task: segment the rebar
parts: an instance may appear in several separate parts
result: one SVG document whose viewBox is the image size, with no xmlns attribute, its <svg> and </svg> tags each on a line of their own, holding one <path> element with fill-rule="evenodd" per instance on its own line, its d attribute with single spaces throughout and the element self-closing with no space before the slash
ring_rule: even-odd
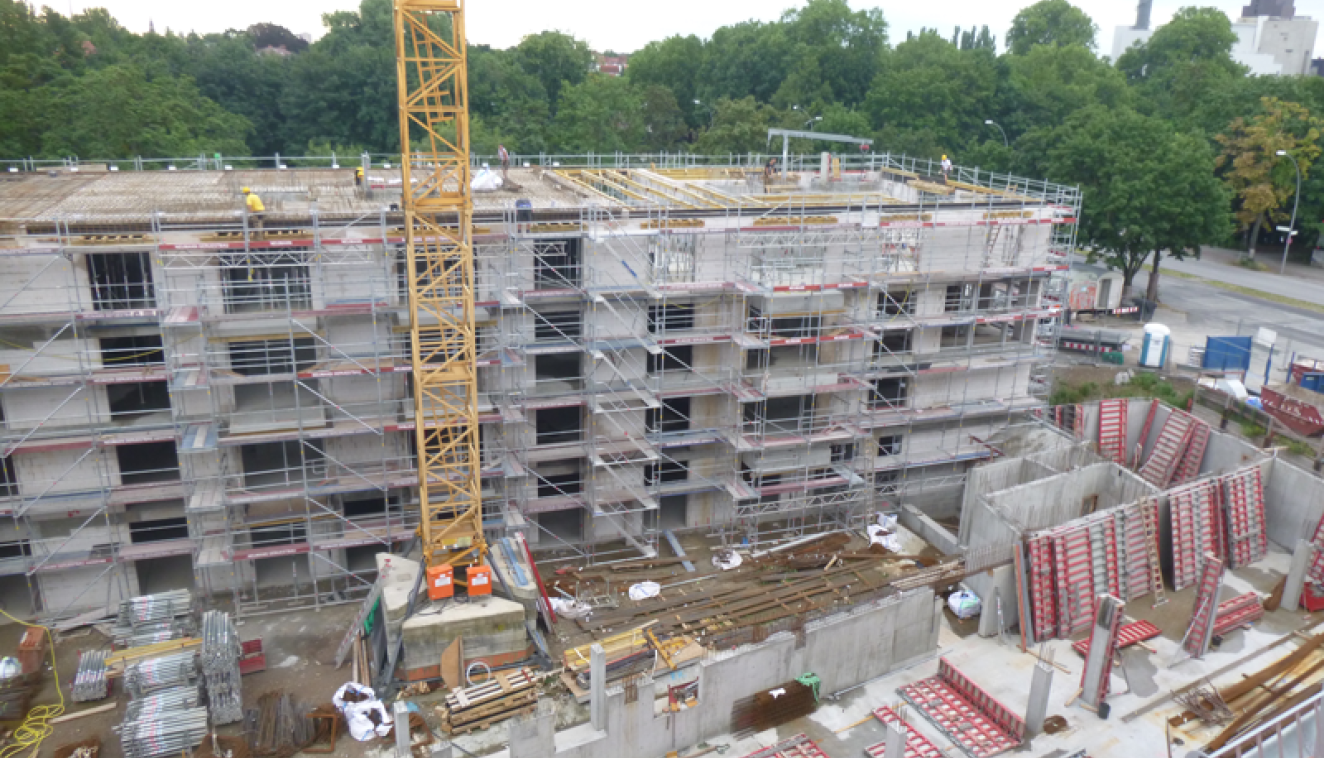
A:
<svg viewBox="0 0 1324 758">
<path fill-rule="evenodd" d="M 126 668 L 124 678 L 126 690 L 136 699 L 159 689 L 196 682 L 197 672 L 195 657 L 191 650 L 137 662 Z"/>
<path fill-rule="evenodd" d="M 104 649 L 84 651 L 80 654 L 78 666 L 72 690 L 72 700 L 76 702 L 84 702 L 100 700 L 106 698 L 109 692 L 105 661 L 110 651 Z"/>
<path fill-rule="evenodd" d="M 239 722 L 243 718 L 241 678 L 239 663 L 242 652 L 242 646 L 235 628 L 228 614 L 216 611 L 208 611 L 202 618 L 202 639 L 201 666 L 205 680 L 213 724 L 220 725 Z"/>
</svg>

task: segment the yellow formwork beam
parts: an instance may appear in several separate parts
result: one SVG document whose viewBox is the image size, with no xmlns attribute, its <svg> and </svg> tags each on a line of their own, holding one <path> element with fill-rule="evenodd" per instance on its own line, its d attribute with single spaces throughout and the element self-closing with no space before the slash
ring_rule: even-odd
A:
<svg viewBox="0 0 1324 758">
<path fill-rule="evenodd" d="M 472 231 L 472 207 L 464 0 L 395 0 L 394 16 L 402 155 L 404 230 L 409 276 L 410 324 L 416 452 L 422 515 L 420 531 L 424 560 L 429 567 L 446 563 L 456 567 L 480 564 L 486 548 L 482 526 Z"/>
</svg>

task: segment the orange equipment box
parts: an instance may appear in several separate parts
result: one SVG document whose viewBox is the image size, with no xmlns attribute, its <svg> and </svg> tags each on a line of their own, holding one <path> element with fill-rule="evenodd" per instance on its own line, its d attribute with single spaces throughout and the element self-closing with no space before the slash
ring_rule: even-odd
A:
<svg viewBox="0 0 1324 758">
<path fill-rule="evenodd" d="M 470 566 L 467 574 L 468 584 L 468 596 L 479 596 L 492 595 L 492 569 L 488 566 Z"/>
<path fill-rule="evenodd" d="M 454 584 L 453 580 L 454 568 L 448 564 L 442 564 L 430 567 L 426 570 L 427 584 L 427 595 L 433 601 L 454 597 Z"/>
</svg>

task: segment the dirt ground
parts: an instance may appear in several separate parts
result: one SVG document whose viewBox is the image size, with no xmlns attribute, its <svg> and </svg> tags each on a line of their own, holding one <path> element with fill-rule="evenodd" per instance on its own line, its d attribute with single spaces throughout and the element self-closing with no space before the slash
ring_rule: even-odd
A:
<svg viewBox="0 0 1324 758">
<path fill-rule="evenodd" d="M 291 692 L 310 707 L 330 700 L 336 689 L 349 680 L 350 670 L 348 664 L 338 670 L 332 666 L 336 649 L 357 608 L 354 604 L 321 609 L 306 610 L 244 619 L 238 630 L 242 640 L 262 639 L 267 661 L 267 670 L 245 676 L 242 682 L 245 707 L 252 707 L 263 693 L 280 690 Z M 112 729 L 121 722 L 128 698 L 118 680 L 112 680 L 110 700 L 75 704 L 70 698 L 70 683 L 76 670 L 78 655 L 82 650 L 109 647 L 110 641 L 91 628 L 56 637 L 56 664 L 68 714 L 91 709 L 114 701 L 117 709 L 57 725 L 57 733 L 42 744 L 39 756 L 51 756 L 59 746 L 96 736 L 102 740 L 102 758 L 123 758 L 118 736 Z M 335 755 L 355 758 L 369 754 L 385 744 L 357 743 L 345 737 L 338 741 Z M 0 650 L 15 650 L 22 633 L 22 627 L 10 624 L 0 627 Z M 56 703 L 58 698 L 48 664 L 43 688 L 31 704 Z M 220 727 L 217 731 L 222 736 L 240 735 L 240 724 Z M 3 724 L 6 730 L 12 729 L 17 722 Z"/>
</svg>

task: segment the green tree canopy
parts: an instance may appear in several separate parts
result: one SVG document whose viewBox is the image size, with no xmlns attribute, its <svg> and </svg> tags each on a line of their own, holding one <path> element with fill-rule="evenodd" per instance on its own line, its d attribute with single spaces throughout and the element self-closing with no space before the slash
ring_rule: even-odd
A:
<svg viewBox="0 0 1324 758">
<path fill-rule="evenodd" d="M 715 154 L 741 154 L 751 152 L 768 152 L 767 131 L 769 127 L 780 126 L 783 116 L 773 108 L 759 103 L 752 96 L 736 100 L 723 98 L 715 103 L 712 126 L 700 136 L 696 147 L 701 152 Z"/>
<path fill-rule="evenodd" d="M 631 56 L 626 74 L 632 83 L 642 86 L 655 85 L 665 87 L 671 90 L 679 106 L 689 120 L 690 125 L 697 127 L 701 123 L 694 114 L 701 109 L 695 107 L 694 100 L 698 99 L 698 82 L 704 54 L 704 43 L 698 37 L 691 35 L 686 37 L 674 36 L 660 41 L 652 42 Z"/>
<path fill-rule="evenodd" d="M 1229 192 L 1213 174 L 1214 152 L 1205 138 L 1178 132 L 1162 120 L 1127 109 L 1095 105 L 1075 113 L 1061 127 L 1042 127 L 1024 136 L 1021 143 L 1027 166 L 1056 180 L 1081 186 L 1084 204 L 1078 239 L 1096 257 L 1122 272 L 1125 291 L 1130 292 L 1134 277 L 1148 258 L 1152 262 L 1148 298 L 1157 301 L 1160 263 L 1165 254 L 1181 259 L 1190 254 L 1199 255 L 1200 246 L 1224 240 L 1230 231 Z"/>
<path fill-rule="evenodd" d="M 566 86 L 562 93 L 562 102 L 553 122 L 554 147 L 567 152 L 587 152 L 637 151 L 644 144 L 646 132 L 642 98 L 633 90 L 626 79 L 594 73 L 580 84 Z"/>
<path fill-rule="evenodd" d="M 550 109 L 553 114 L 558 110 L 562 87 L 566 85 L 576 85 L 585 81 L 593 60 L 592 54 L 586 43 L 560 32 L 547 31 L 525 37 L 514 50 L 516 59 L 521 68 L 539 79 L 547 96 Z"/>
<path fill-rule="evenodd" d="M 1095 48 L 1098 28 L 1089 16 L 1066 0 L 1042 0 L 1025 8 L 1016 15 L 1006 37 L 1009 52 L 1015 55 L 1025 55 L 1037 46 L 1046 45 L 1061 46 L 1078 45 L 1091 50 Z"/>
</svg>

